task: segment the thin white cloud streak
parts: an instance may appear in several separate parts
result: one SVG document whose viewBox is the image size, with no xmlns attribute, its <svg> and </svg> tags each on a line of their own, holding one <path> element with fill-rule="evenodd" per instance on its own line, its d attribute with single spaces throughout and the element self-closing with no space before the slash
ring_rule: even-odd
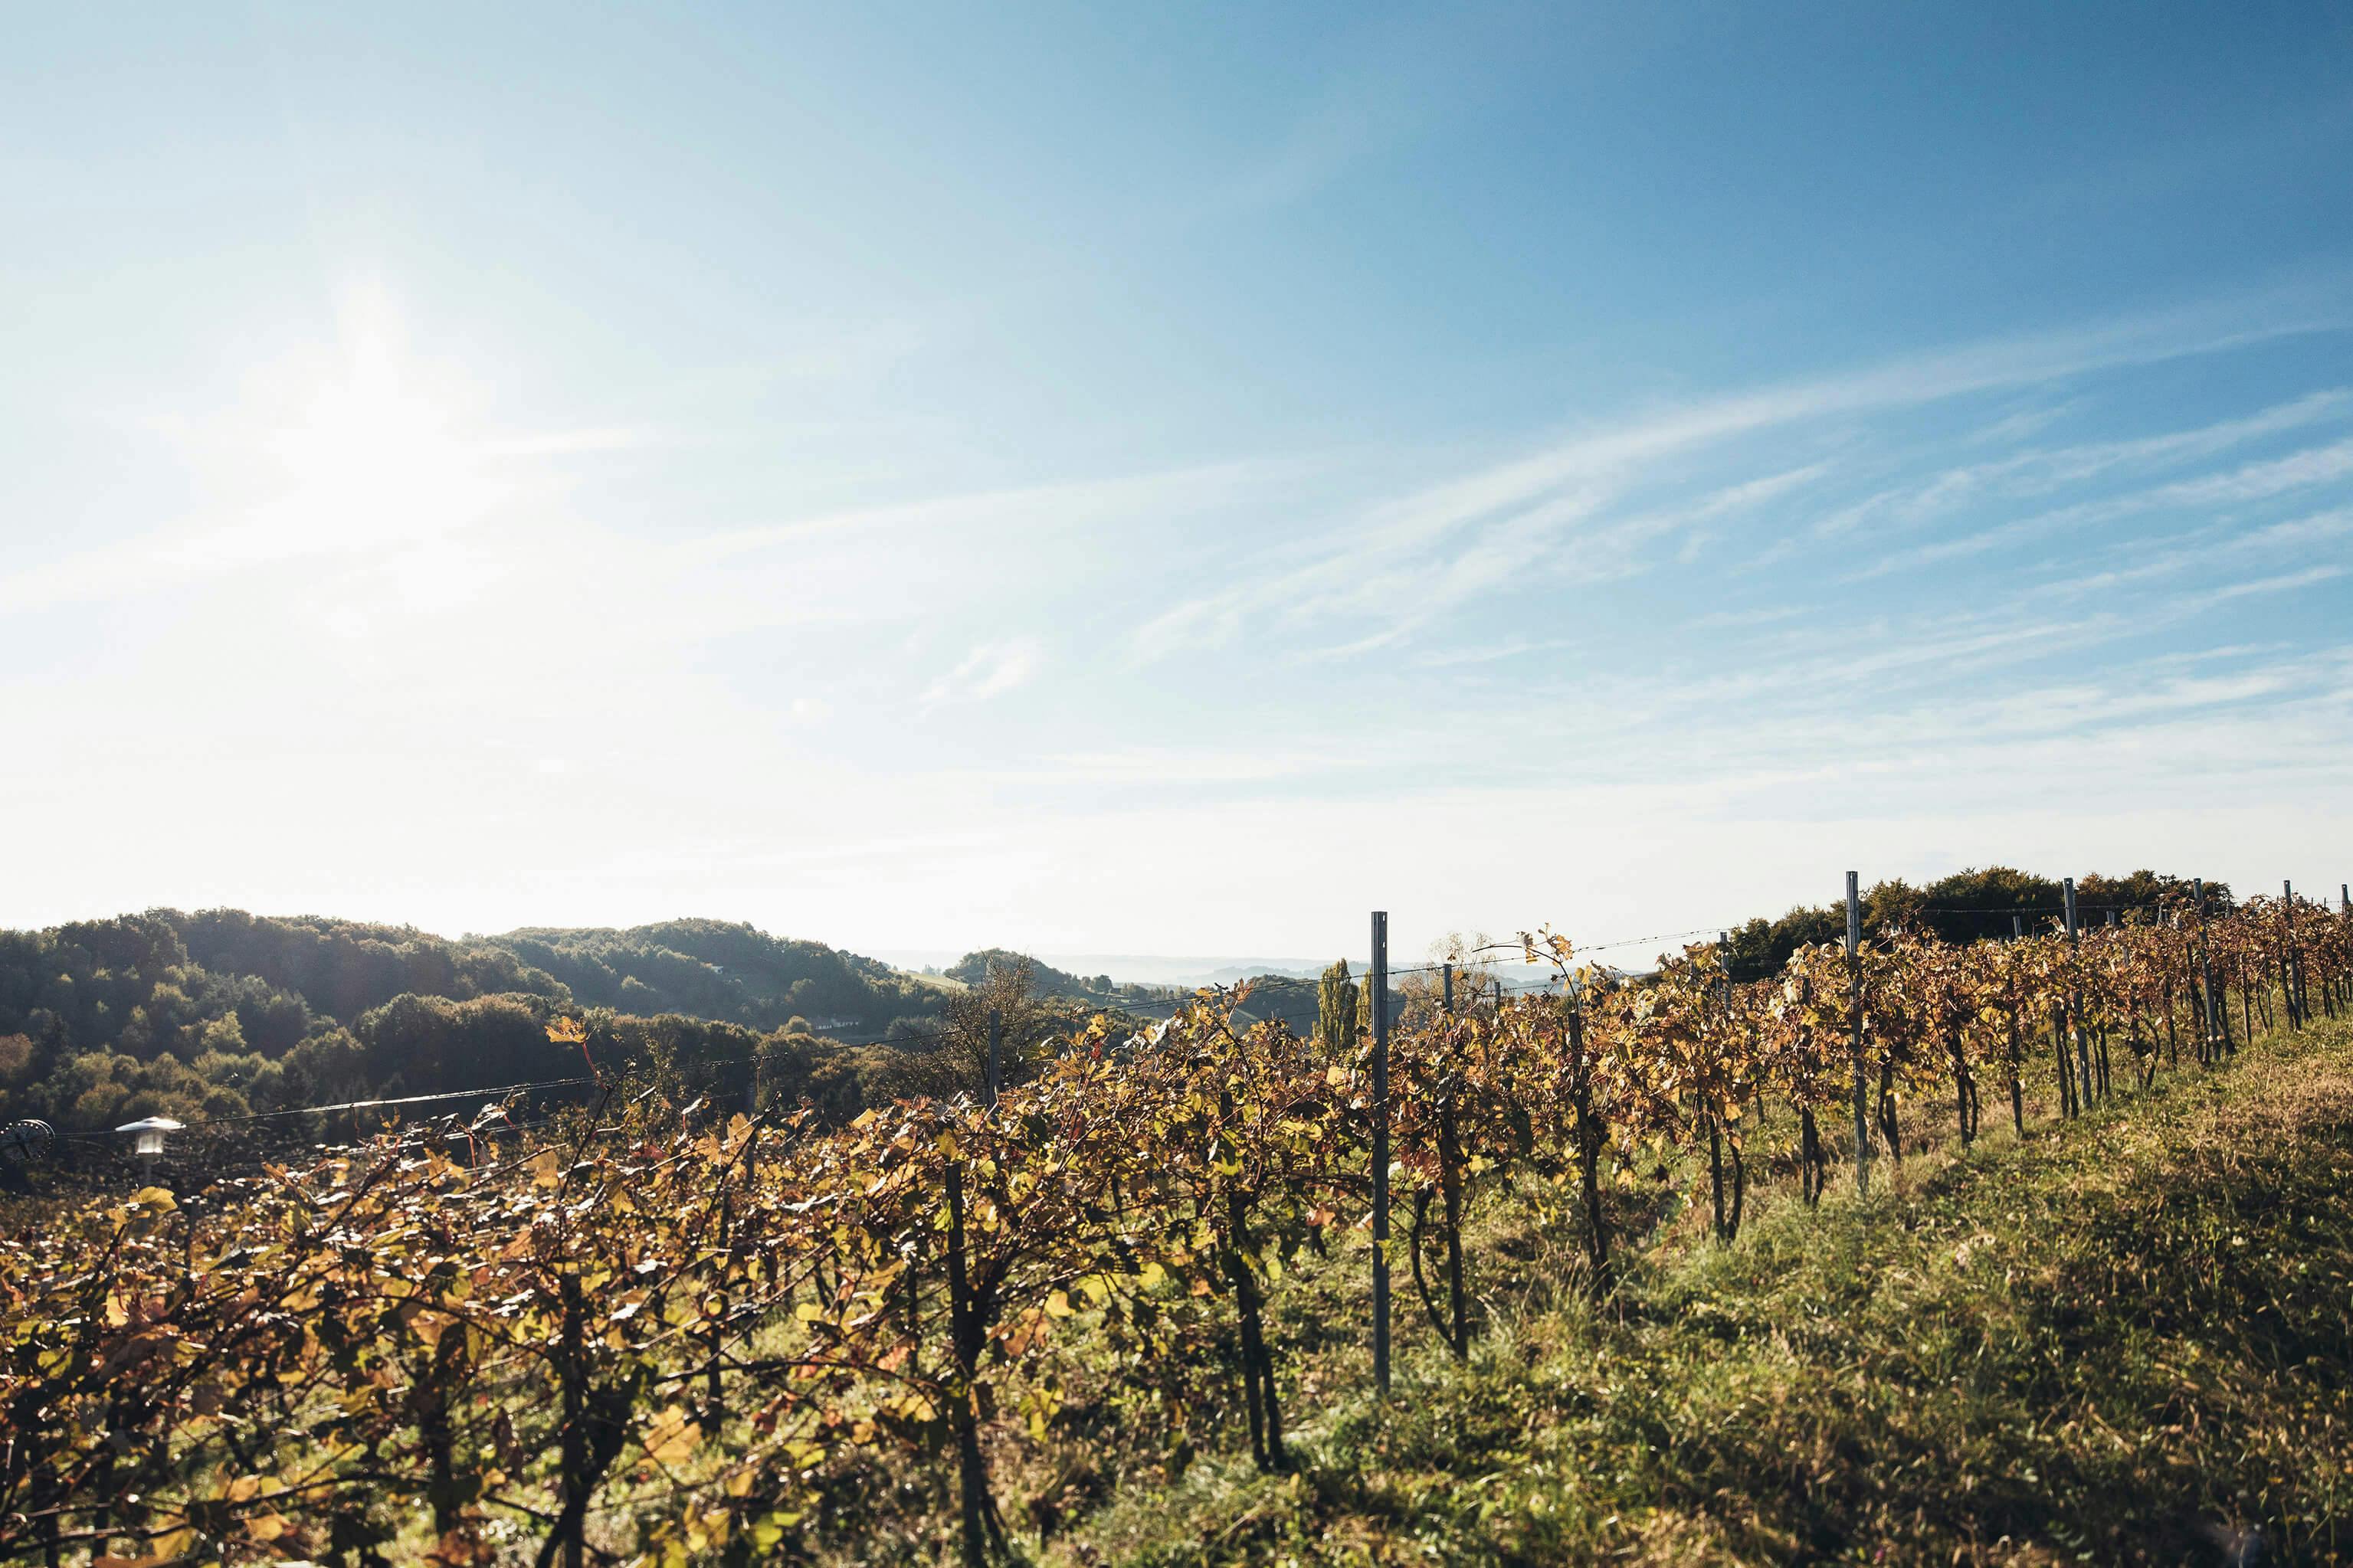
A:
<svg viewBox="0 0 2353 1568">
<path fill-rule="evenodd" d="M 677 565 L 714 564 L 783 546 L 797 546 L 827 535 L 975 530 L 1039 533 L 1107 521 L 1204 509 L 1260 494 L 1270 486 L 1296 479 L 1327 466 L 1330 458 L 1308 457 L 1213 463 L 1095 479 L 1062 481 L 937 496 L 879 506 L 849 509 L 710 534 L 672 547 L 670 559 Z"/>
<path fill-rule="evenodd" d="M 2084 726 L 2160 706 L 2253 704 L 2265 693 L 2297 687 L 2325 688 L 2341 700 L 2353 689 L 2353 653 L 2340 648 L 2245 669 L 2184 678 L 2184 660 L 2231 663 L 2260 651 L 2228 647 L 2085 663 L 2102 647 L 2179 636 L 2182 625 L 2233 599 L 2306 589 L 2334 579 L 2341 569 L 2321 566 L 2176 595 L 2126 613 L 2034 616 L 2006 609 L 1848 627 L 1856 654 L 1823 654 L 1818 638 L 1797 635 L 1763 640 L 1732 668 L 1639 676 L 1603 684 L 1576 679 L 1526 687 L 1513 694 L 1520 708 L 1472 706 L 1402 736 L 1421 754 L 1454 758 L 1451 772 L 1467 777 L 1502 712 L 1512 712 L 1519 763 L 1482 769 L 1495 778 L 1551 770 L 1577 782 L 1663 785 L 1725 777 L 1744 768 L 1785 772 L 1810 758 L 1902 757 L 1919 747 L 1952 748 L 1956 735 L 1990 753 L 2033 738 L 2017 729 L 2018 714 L 2047 710 L 2053 727 Z M 2323 729 L 2317 746 L 2353 767 L 2353 746 Z M 2081 694 L 2094 688 L 2106 694 L 2105 715 L 2087 706 Z"/>
<path fill-rule="evenodd" d="M 1508 578 L 1528 553 L 1552 547 L 1620 493 L 1645 466 L 1740 437 L 1830 416 L 1883 413 L 2003 387 L 2051 384 L 2100 369 L 2205 354 L 2317 328 L 2311 321 L 2233 330 L 2198 311 L 1997 342 L 1704 402 L 1575 436 L 1529 456 L 1479 470 L 1369 510 L 1287 554 L 1294 565 L 1245 574 L 1245 581 L 1183 601 L 1148 620 L 1130 637 L 1132 656 L 1147 662 L 1198 645 L 1228 642 L 1253 617 L 1280 611 L 1298 622 L 1349 613 L 1378 616 L 1380 628 L 1319 653 L 1334 658 L 1385 647 Z"/>
<path fill-rule="evenodd" d="M 2309 448 L 2270 461 L 2250 463 L 2230 474 L 2177 482 L 2157 492 L 2158 504 L 2179 506 L 2232 504 L 2288 492 L 2353 474 L 2353 438 L 2323 447 Z"/>
<path fill-rule="evenodd" d="M 1553 652 L 1580 646 L 1580 640 L 1573 638 L 1515 639 L 1505 643 L 1429 652 L 1417 657 L 1412 662 L 1416 668 L 1427 669 L 1445 669 L 1501 661 L 1532 653 Z"/>
<path fill-rule="evenodd" d="M 2225 603 L 2249 595 L 2292 591 L 2339 578 L 2347 574 L 2348 568 L 2338 565 L 2324 565 L 2263 578 L 2226 584 L 2191 597 L 2190 602 L 2204 605 Z"/>
<path fill-rule="evenodd" d="M 1802 608 L 1793 605 L 1778 605 L 1746 610 L 1709 612 L 1695 618 L 1691 624 L 1696 628 L 1722 628 L 1734 629 L 1777 624 L 1795 618 L 1806 613 Z"/>
<path fill-rule="evenodd" d="M 1812 533 L 1824 540 L 1853 532 L 1868 522 L 1911 528 L 1950 514 L 1971 501 L 1992 496 L 2013 499 L 2041 495 L 2116 471 L 2148 470 L 2219 455 L 2237 446 L 2353 413 L 2353 393 L 2328 388 L 2243 417 L 2221 420 L 2198 428 L 2138 438 L 2081 444 L 2046 450 L 2029 450 L 1982 463 L 1944 469 L 1924 482 L 1891 487 L 1830 514 L 1813 525 Z"/>
<path fill-rule="evenodd" d="M 2083 399 L 2069 398 L 2053 404 L 2020 410 L 1970 433 L 1965 439 L 1971 445 L 1996 445 L 2023 440 L 2077 412 L 2084 406 Z"/>
<path fill-rule="evenodd" d="M 978 645 L 955 668 L 931 684 L 922 695 L 925 706 L 955 701 L 982 701 L 1008 693 L 1033 679 L 1044 662 L 1044 648 L 1037 637 L 1018 637 Z"/>
<path fill-rule="evenodd" d="M 2045 542 L 2061 532 L 2116 521 L 2130 516 L 2201 507 L 2237 505 L 2273 499 L 2353 475 L 2353 437 L 2274 458 L 2249 462 L 2228 473 L 2175 481 L 2133 492 L 2052 510 L 1957 537 L 1895 552 L 1850 574 L 1845 581 L 1859 582 L 1995 552 L 2020 542 Z"/>
<path fill-rule="evenodd" d="M 2301 551 L 2316 546 L 2333 545 L 2353 533 L 2353 506 L 2247 529 L 2228 522 L 2209 524 L 2163 540 L 2134 542 L 2132 552 L 2140 558 L 2133 564 L 2039 584 L 2031 592 L 2037 597 L 2077 597 L 2143 583 L 2197 567 L 2268 552 Z"/>
</svg>

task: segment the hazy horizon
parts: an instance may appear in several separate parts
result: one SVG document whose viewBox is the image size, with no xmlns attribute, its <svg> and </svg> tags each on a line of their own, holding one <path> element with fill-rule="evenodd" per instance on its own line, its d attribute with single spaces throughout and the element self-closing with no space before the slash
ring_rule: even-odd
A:
<svg viewBox="0 0 2353 1568">
<path fill-rule="evenodd" d="M 17 825 L 0 926 L 205 905 L 413 923 L 441 933 L 717 915 L 850 949 L 1130 954 L 1358 952 L 1372 908 L 1412 955 L 1446 931 L 1559 927 L 1584 940 L 1707 928 L 1837 898 L 1847 868 L 1872 882 L 2001 862 L 2052 875 L 2152 868 L 2335 893 L 2353 842 L 2353 204 L 2320 199 L 2353 164 L 2353 23 L 2343 13 L 1520 11 L 837 11 L 316 10 L 25 12 L 0 68 L 12 310 L 0 374 L 3 803 Z"/>
</svg>

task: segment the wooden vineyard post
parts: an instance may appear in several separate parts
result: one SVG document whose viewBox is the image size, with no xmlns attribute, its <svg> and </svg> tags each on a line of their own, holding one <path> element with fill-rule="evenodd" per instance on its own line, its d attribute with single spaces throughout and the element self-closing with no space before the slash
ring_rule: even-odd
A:
<svg viewBox="0 0 2353 1568">
<path fill-rule="evenodd" d="M 1858 874 L 1852 870 L 1846 873 L 1847 952 L 1851 988 L 1852 1086 L 1856 1189 L 1859 1199 L 1868 1195 L 1869 1143 L 1866 1075 L 1863 1043 L 1862 985 L 1860 952 L 1861 926 Z"/>
<path fill-rule="evenodd" d="M 2080 960 L 2080 933 L 2074 878 L 2064 879 L 2064 917 L 2069 946 L 2070 970 L 2068 994 L 2068 1024 L 2075 1043 L 2079 1108 L 2087 1108 L 2092 1097 L 2093 1080 L 2088 1031 L 2084 1026 L 2077 965 Z"/>
<path fill-rule="evenodd" d="M 2014 1135 L 2022 1140 L 2024 1136 L 2022 1086 L 2023 1046 L 2020 1018 L 2016 960 L 2012 959 L 2007 966 L 2005 977 L 2009 1036 L 2009 1087 L 2013 1113 Z M 2022 942 L 2024 933 L 2022 915 L 2012 913 L 2013 942 Z"/>
<path fill-rule="evenodd" d="M 2197 1061 L 2203 1066 L 2208 1060 L 2211 1026 L 2207 1018 L 2206 1002 L 2202 982 L 2198 967 L 2195 929 L 2188 911 L 2177 911 L 2173 918 L 2174 926 L 2188 932 L 2183 954 L 2189 1021 L 2196 1032 L 2194 1046 Z"/>
<path fill-rule="evenodd" d="M 2205 921 L 2206 903 L 2203 879 L 2194 879 L 2194 896 L 2197 912 L 2197 931 L 2201 976 L 2206 994 L 2205 1004 L 2210 1040 L 2210 1054 L 2218 1061 L 2221 1051 L 2231 1046 L 2228 1005 L 2214 972 Z"/>
<path fill-rule="evenodd" d="M 2283 879 L 2283 908 L 2285 923 L 2285 946 L 2282 976 L 2284 1003 L 2292 1028 L 2301 1028 L 2306 1021 L 2306 1011 L 2302 977 L 2302 963 L 2295 940 L 2294 899 L 2291 881 Z"/>
<path fill-rule="evenodd" d="M 994 1109 L 998 1101 L 1000 1092 L 1002 1022 L 1000 1010 L 992 1006 L 987 1016 L 987 1098 L 989 1108 Z"/>
<path fill-rule="evenodd" d="M 1389 1142 L 1387 912 L 1375 910 L 1370 916 L 1373 1045 L 1371 1158 L 1373 1184 L 1372 1236 L 1373 1243 L 1373 1321 L 1375 1376 L 1378 1390 L 1386 1395 L 1390 1386 L 1390 1312 L 1388 1244 L 1389 1234 Z"/>
<path fill-rule="evenodd" d="M 560 1440 L 560 1512 L 557 1526 L 561 1542 L 563 1568 L 582 1568 L 584 1555 L 587 1446 L 583 1333 L 583 1300 L 577 1271 L 566 1271 L 560 1279 L 561 1324 L 561 1384 L 563 1420 Z"/>
<path fill-rule="evenodd" d="M 1718 1108 L 1712 1104 L 1705 1107 L 1709 1143 L 1714 1231 L 1719 1241 L 1730 1241 L 1732 1233 L 1728 1226 L 1723 1158 L 1723 1133 Z M 1729 933 L 1719 931 L 1716 946 L 1719 962 L 1723 969 L 1721 989 L 1725 1038 L 1729 1041 L 1733 1006 L 1733 988 L 1726 958 Z"/>
<path fill-rule="evenodd" d="M 1592 1113 L 1590 1065 L 1586 1054 L 1582 1016 L 1582 1000 L 1572 979 L 1568 982 L 1569 998 L 1567 1024 L 1571 1055 L 1571 1079 L 1580 1173 L 1588 1223 L 1588 1244 L 1591 1272 L 1591 1293 L 1598 1301 L 1608 1290 L 1608 1234 L 1599 1192 L 1598 1167 L 1602 1138 Z"/>
<path fill-rule="evenodd" d="M 947 1264 L 950 1290 L 950 1337 L 954 1371 L 951 1390 L 951 1424 L 958 1455 L 960 1532 L 964 1568 L 986 1568 L 988 1555 L 988 1514 L 990 1510 L 985 1461 L 979 1444 L 975 1378 L 985 1339 L 985 1326 L 974 1295 L 967 1261 L 963 1156 L 961 1149 L 947 1157 L 944 1189 L 949 1223 Z"/>
<path fill-rule="evenodd" d="M 1460 1156 L 1453 1089 L 1450 1084 L 1441 1109 L 1441 1173 L 1447 1232 L 1451 1323 L 1449 1342 L 1458 1362 L 1466 1358 L 1468 1336 L 1461 1228 L 1461 1202 Z M 1453 1015 L 1453 965 L 1450 960 L 1442 965 L 1442 1008 L 1449 1020 Z"/>
</svg>

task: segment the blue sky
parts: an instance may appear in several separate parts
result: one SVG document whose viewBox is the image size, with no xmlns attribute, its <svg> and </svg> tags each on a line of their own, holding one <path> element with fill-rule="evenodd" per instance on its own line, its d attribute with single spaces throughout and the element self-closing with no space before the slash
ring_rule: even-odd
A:
<svg viewBox="0 0 2353 1568">
<path fill-rule="evenodd" d="M 11 717 L 0 794 L 25 816 L 0 920 L 26 924 L 163 902 L 322 910 L 460 931 L 712 913 L 858 947 L 1315 954 L 1360 947 L 1365 910 L 1388 907 L 1400 944 L 1551 921 L 1591 941 L 1710 925 L 1836 894 L 1844 868 L 1915 878 L 2000 859 L 2054 872 L 2143 865 L 2335 888 L 2353 857 L 2353 16 L 2325 7 L 1626 8 L 408 7 L 58 8 L 16 17 L 1 67 L 0 705 Z"/>
</svg>

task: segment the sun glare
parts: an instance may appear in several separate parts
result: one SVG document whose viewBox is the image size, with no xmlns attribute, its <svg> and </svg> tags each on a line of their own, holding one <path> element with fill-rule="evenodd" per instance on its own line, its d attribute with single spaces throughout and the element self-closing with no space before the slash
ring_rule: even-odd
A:
<svg viewBox="0 0 2353 1568">
<path fill-rule="evenodd" d="M 240 525 L 206 536 L 206 552 L 252 559 L 430 546 L 484 517 L 502 492 L 477 441 L 462 427 L 476 400 L 464 379 L 410 353 L 398 312 L 379 290 L 369 289 L 345 300 L 336 342 L 287 357 L 257 377 L 243 426 L 253 502 Z"/>
</svg>

